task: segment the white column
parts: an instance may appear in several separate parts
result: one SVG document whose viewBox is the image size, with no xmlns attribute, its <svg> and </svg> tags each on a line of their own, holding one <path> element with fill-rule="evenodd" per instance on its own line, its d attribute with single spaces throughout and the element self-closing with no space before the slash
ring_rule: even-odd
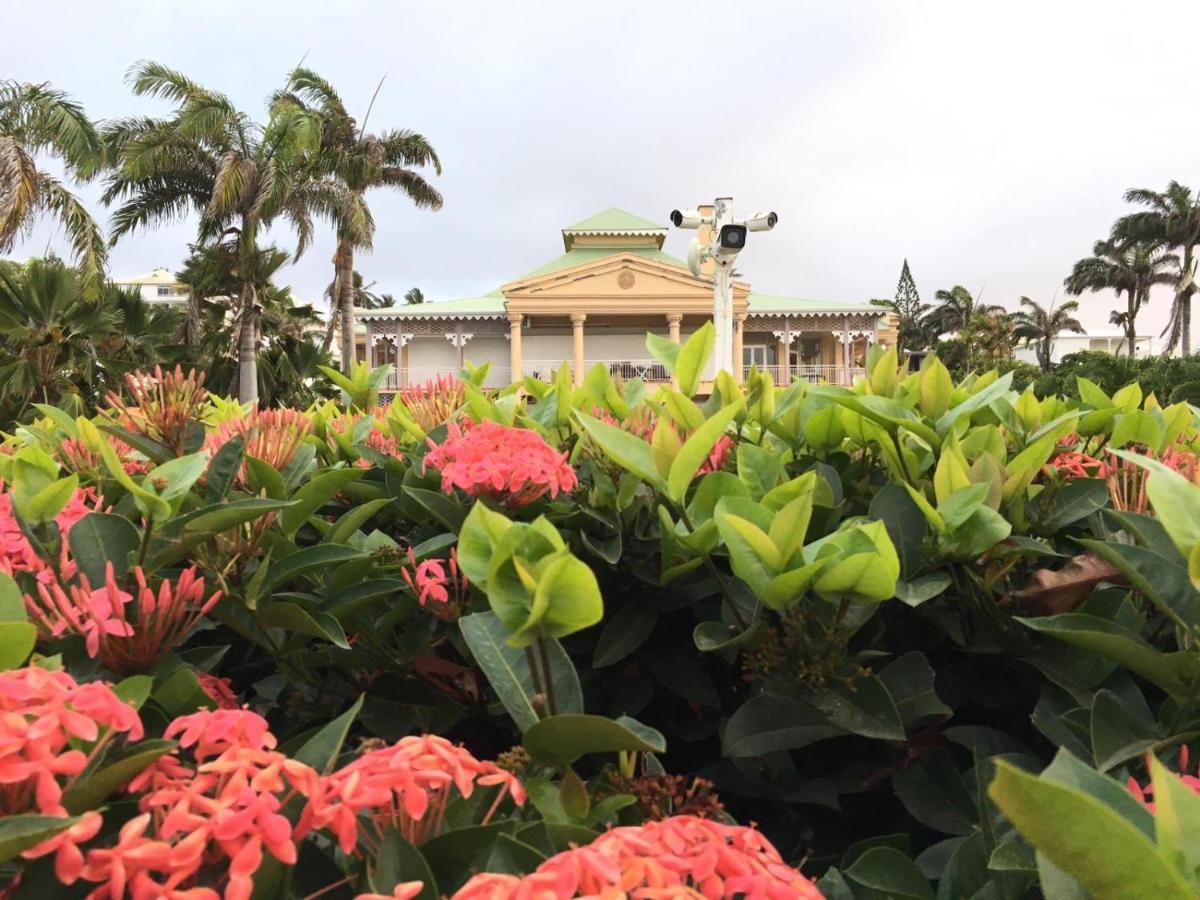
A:
<svg viewBox="0 0 1200 900">
<path fill-rule="evenodd" d="M 522 315 L 518 313 L 509 313 L 507 317 L 510 325 L 510 380 L 514 382 L 522 380 L 521 333 Z"/>
<path fill-rule="evenodd" d="M 584 324 L 587 317 L 585 313 L 573 313 L 569 315 L 572 328 L 572 337 L 573 359 L 572 369 L 575 387 L 582 386 L 585 373 L 584 369 L 585 365 Z"/>
</svg>

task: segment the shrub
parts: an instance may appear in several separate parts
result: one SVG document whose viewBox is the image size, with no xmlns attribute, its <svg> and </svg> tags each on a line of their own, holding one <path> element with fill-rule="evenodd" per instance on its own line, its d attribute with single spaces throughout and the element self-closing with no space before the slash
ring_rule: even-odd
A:
<svg viewBox="0 0 1200 900">
<path fill-rule="evenodd" d="M 92 419 L 47 406 L 0 451 L 0 867 L 19 895 L 143 897 L 516 897 L 527 896 L 800 897 L 1136 896 L 1135 875 L 1169 898 L 1197 888 L 1168 816 L 1194 814 L 1155 760 L 1183 772 L 1200 715 L 1199 434 L 1192 408 L 1111 372 L 1075 379 L 1070 397 L 1015 386 L 1022 369 L 955 378 L 935 357 L 911 374 L 878 348 L 855 386 L 775 385 L 762 373 L 700 387 L 712 331 L 705 327 L 681 347 L 649 342 L 680 388 L 613 382 L 605 367 L 485 393 L 472 375 L 416 390 L 385 411 L 377 407 L 379 372 L 339 376 L 344 403 L 262 413 L 207 393 L 186 373 L 141 374 Z M 1115 864 L 1077 864 L 1085 838 Z"/>
</svg>

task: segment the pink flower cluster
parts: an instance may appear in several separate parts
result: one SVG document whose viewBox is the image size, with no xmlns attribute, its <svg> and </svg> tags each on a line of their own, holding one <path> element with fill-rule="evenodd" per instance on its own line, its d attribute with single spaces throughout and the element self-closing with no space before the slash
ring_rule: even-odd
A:
<svg viewBox="0 0 1200 900">
<path fill-rule="evenodd" d="M 813 883 L 785 863 L 771 843 L 757 830 L 689 816 L 679 816 L 638 826 L 614 828 L 586 846 L 566 851 L 548 859 L 535 872 L 523 877 L 501 874 L 477 874 L 454 895 L 453 900 L 566 900 L 583 896 L 601 898 L 685 898 L 765 900 L 819 900 L 823 896 Z"/>
<path fill-rule="evenodd" d="M 41 582 L 53 581 L 54 575 L 47 562 L 39 556 L 23 533 L 14 515 L 11 495 L 4 491 L 0 496 L 0 571 L 11 577 L 20 572 L 34 573 Z M 76 567 L 68 560 L 65 539 L 71 528 L 84 516 L 98 509 L 99 501 L 94 488 L 77 489 L 62 511 L 54 519 L 64 540 L 60 568 L 65 577 L 73 577 Z"/>
<path fill-rule="evenodd" d="M 398 392 L 394 400 L 405 408 L 416 423 L 427 432 L 450 420 L 462 405 L 465 397 L 465 385 L 454 375 L 440 375 L 433 379 L 419 383 L 406 385 Z"/>
<path fill-rule="evenodd" d="M 152 373 L 139 371 L 125 375 L 125 386 L 130 398 L 128 403 L 115 393 L 110 393 L 107 399 L 121 425 L 130 431 L 145 436 L 165 446 L 176 456 L 183 455 L 189 438 L 189 432 L 197 426 L 208 398 L 208 391 L 203 387 L 204 375 L 192 369 L 185 373 L 178 364 L 174 370 L 165 372 L 157 365 Z"/>
<path fill-rule="evenodd" d="M 409 547 L 408 554 L 409 565 L 401 568 L 401 575 L 415 594 L 420 605 L 429 607 L 437 617 L 449 621 L 456 621 L 461 614 L 465 603 L 468 581 L 458 568 L 456 548 L 451 548 L 448 560 L 430 559 L 417 563 L 413 550 Z"/>
<path fill-rule="evenodd" d="M 62 802 L 64 791 L 119 734 L 135 741 L 143 736 L 143 727 L 136 711 L 117 696 L 106 683 L 79 684 L 67 673 L 29 667 L 0 673 L 0 816 L 30 813 L 66 817 L 68 813 Z M 100 813 L 90 812 L 70 828 L 22 853 L 30 859 L 56 853 L 56 870 L 61 881 L 75 880 L 84 859 L 77 845 L 94 837 L 102 823 Z"/>
<path fill-rule="evenodd" d="M 386 457 L 398 458 L 402 456 L 396 437 L 380 429 L 377 423 L 372 426 L 364 442 L 365 446 Z M 340 434 L 347 434 L 353 431 L 355 425 L 361 420 L 362 416 L 354 415 L 342 415 L 331 420 L 327 427 Z M 370 468 L 375 464 L 365 457 L 361 457 L 355 461 L 355 465 L 361 468 Z"/>
<path fill-rule="evenodd" d="M 99 452 L 94 452 L 81 441 L 74 438 L 64 438 L 57 447 L 55 455 L 62 466 L 66 471 L 97 478 L 105 471 Z M 121 462 L 123 470 L 130 475 L 142 475 L 150 470 L 151 464 L 148 460 L 134 457 L 134 448 L 114 436 L 105 436 L 107 442 Z"/>
<path fill-rule="evenodd" d="M 243 440 L 245 454 L 263 461 L 280 471 L 286 467 L 313 427 L 311 419 L 304 413 L 290 408 L 261 410 L 256 407 L 244 416 L 223 422 L 206 440 L 205 447 L 214 453 L 235 436 Z M 238 478 L 243 486 L 247 483 L 247 468 L 244 463 Z"/>
<path fill-rule="evenodd" d="M 135 567 L 132 572 L 137 584 L 137 598 L 118 586 L 111 561 L 107 567 L 105 584 L 93 590 L 85 575 L 79 575 L 79 583 L 65 587 L 56 579 L 39 581 L 35 594 L 25 594 L 26 609 L 44 637 L 57 637 L 69 633 L 83 635 L 88 656 L 98 659 L 114 673 L 122 675 L 145 672 L 179 644 L 183 642 L 203 617 L 221 599 L 219 591 L 205 598 L 205 579 L 197 578 L 195 566 L 184 569 L 174 582 L 164 579 L 156 591 L 150 588 L 141 567 Z"/>
<path fill-rule="evenodd" d="M 535 432 L 528 429 L 510 427 L 489 420 L 476 424 L 467 423 L 463 428 L 451 422 L 448 436 L 441 446 L 429 441 L 430 450 L 425 459 L 425 466 L 441 471 L 443 491 L 449 494 L 456 487 L 474 497 L 491 497 L 511 507 L 524 506 L 547 494 L 553 497 L 559 493 L 572 491 L 577 485 L 576 473 L 567 461 L 567 454 L 557 451 Z"/>
<path fill-rule="evenodd" d="M 521 806 L 525 800 L 524 788 L 516 777 L 490 762 L 478 760 L 466 750 L 437 735 L 409 736 L 388 747 L 368 751 L 322 780 L 301 815 L 296 836 L 302 836 L 313 830 L 329 830 L 345 854 L 358 853 L 360 837 L 370 850 L 377 849 L 385 831 L 394 827 L 410 843 L 418 845 L 441 832 L 448 803 L 456 795 L 469 799 L 476 787 L 496 787 L 500 788 L 481 824 L 488 822 L 506 796 Z M 363 827 L 360 816 L 372 822 L 374 833 Z"/>
</svg>

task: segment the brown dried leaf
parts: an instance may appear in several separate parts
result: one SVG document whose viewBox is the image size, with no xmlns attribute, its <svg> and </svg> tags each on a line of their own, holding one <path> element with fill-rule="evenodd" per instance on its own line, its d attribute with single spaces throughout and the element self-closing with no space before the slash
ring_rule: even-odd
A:
<svg viewBox="0 0 1200 900">
<path fill-rule="evenodd" d="M 1050 616 L 1074 610 L 1088 597 L 1097 584 L 1104 582 L 1125 585 L 1126 581 L 1119 571 L 1094 554 L 1088 553 L 1075 556 L 1059 569 L 1041 569 L 1035 572 L 1027 586 L 1008 595 L 1006 601 L 1016 603 L 1025 613 L 1037 616 Z"/>
</svg>

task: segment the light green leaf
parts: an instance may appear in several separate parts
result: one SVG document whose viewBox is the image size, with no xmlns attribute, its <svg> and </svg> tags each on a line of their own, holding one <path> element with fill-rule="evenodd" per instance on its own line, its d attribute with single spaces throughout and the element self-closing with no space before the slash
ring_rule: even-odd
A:
<svg viewBox="0 0 1200 900">
<path fill-rule="evenodd" d="M 707 321 L 686 340 L 680 350 L 676 361 L 674 373 L 681 393 L 691 398 L 697 392 L 702 376 L 715 342 L 715 329 L 711 321 Z"/>
<path fill-rule="evenodd" d="M 577 410 L 575 415 L 588 434 L 610 459 L 636 475 L 662 493 L 666 493 L 667 488 L 665 480 L 659 475 L 650 445 L 646 442 L 628 433 Z"/>
<path fill-rule="evenodd" d="M 682 502 L 694 477 L 730 423 L 743 408 L 741 402 L 724 407 L 711 416 L 708 420 L 687 439 L 671 464 L 667 482 L 667 495 L 677 502 Z"/>
</svg>

